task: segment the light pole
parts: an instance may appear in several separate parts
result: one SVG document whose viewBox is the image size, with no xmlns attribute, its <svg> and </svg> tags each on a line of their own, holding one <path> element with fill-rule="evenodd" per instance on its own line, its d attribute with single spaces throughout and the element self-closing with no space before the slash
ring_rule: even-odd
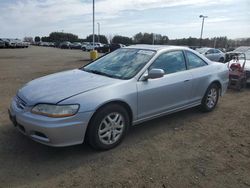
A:
<svg viewBox="0 0 250 188">
<path fill-rule="evenodd" d="M 95 0 L 93 0 L 93 49 L 94 51 L 95 41 Z"/>
<path fill-rule="evenodd" d="M 98 21 L 97 26 L 98 24 L 98 43 L 100 43 L 100 23 Z"/>
<path fill-rule="evenodd" d="M 93 0 L 93 41 L 92 50 L 90 52 L 90 59 L 93 60 L 97 59 L 98 55 L 97 51 L 95 49 L 95 0 Z"/>
<path fill-rule="evenodd" d="M 200 42 L 200 48 L 202 45 L 202 38 L 203 32 L 204 22 L 205 18 L 208 18 L 208 16 L 201 15 L 198 17 L 202 18 L 202 25 L 201 29 Z"/>
<path fill-rule="evenodd" d="M 155 36 L 153 32 L 152 34 L 152 43 L 154 46 L 155 42 Z"/>
</svg>

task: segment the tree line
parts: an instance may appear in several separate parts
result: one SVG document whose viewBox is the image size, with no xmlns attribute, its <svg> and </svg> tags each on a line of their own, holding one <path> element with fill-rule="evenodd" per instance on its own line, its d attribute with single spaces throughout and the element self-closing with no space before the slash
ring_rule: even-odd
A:
<svg viewBox="0 0 250 188">
<path fill-rule="evenodd" d="M 220 48 L 228 48 L 242 46 L 250 46 L 250 38 L 238 39 L 229 39 L 225 36 L 223 37 L 205 38 L 201 40 L 197 38 L 192 37 L 179 39 L 169 39 L 168 36 L 152 33 L 143 33 L 141 32 L 136 34 L 131 38 L 126 36 L 116 35 L 112 37 L 111 36 L 109 41 L 105 35 L 95 35 L 95 41 L 100 42 L 105 44 L 110 43 L 121 43 L 126 45 L 137 44 L 147 44 L 168 45 L 172 45 L 193 46 L 195 47 L 202 46 Z M 92 42 L 93 38 L 93 35 L 89 35 L 84 39 L 79 38 L 78 36 L 71 33 L 57 32 L 53 32 L 46 36 L 41 37 L 37 36 L 35 38 L 35 42 L 53 42 L 58 43 L 66 41 L 73 42 Z M 29 39 L 30 41 L 30 36 Z"/>
</svg>

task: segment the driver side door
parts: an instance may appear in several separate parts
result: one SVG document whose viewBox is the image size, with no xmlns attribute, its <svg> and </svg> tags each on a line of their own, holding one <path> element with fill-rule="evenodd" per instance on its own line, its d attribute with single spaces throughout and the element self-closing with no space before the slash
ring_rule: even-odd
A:
<svg viewBox="0 0 250 188">
<path fill-rule="evenodd" d="M 151 65 L 148 70 L 153 69 L 160 69 L 164 70 L 165 74 L 163 77 L 156 79 L 149 79 L 145 81 L 137 81 L 138 97 L 138 120 L 141 119 L 147 118 L 179 108 L 183 107 L 189 103 L 192 89 L 192 76 L 187 69 L 186 62 L 183 51 L 179 50 L 164 53 L 159 56 Z"/>
</svg>

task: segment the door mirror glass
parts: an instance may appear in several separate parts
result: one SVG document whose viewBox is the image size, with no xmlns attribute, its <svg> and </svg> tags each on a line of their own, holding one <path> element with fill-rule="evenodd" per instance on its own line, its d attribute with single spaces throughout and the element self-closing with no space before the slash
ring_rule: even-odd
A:
<svg viewBox="0 0 250 188">
<path fill-rule="evenodd" d="M 148 71 L 148 75 L 145 75 L 143 80 L 154 79 L 160 78 L 164 76 L 165 74 L 164 70 L 160 69 L 152 69 Z"/>
</svg>

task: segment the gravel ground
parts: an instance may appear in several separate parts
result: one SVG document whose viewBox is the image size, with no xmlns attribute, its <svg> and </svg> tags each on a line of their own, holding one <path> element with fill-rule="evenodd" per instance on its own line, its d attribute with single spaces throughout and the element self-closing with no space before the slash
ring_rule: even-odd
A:
<svg viewBox="0 0 250 188">
<path fill-rule="evenodd" d="M 14 128 L 8 117 L 7 111 L 11 98 L 22 85 L 35 78 L 59 71 L 77 68 L 88 62 L 89 54 L 78 50 L 63 50 L 43 47 L 31 47 L 27 49 L 0 49 L 0 187 L 77 187 L 170 187 L 204 187 L 208 188 L 223 187 L 229 188 L 250 187 L 250 87 L 241 92 L 229 91 L 220 100 L 216 109 L 210 113 L 202 113 L 196 108 L 191 109 L 153 120 L 132 128 L 123 143 L 115 149 L 104 152 L 95 152 L 85 144 L 81 145 L 63 148 L 53 148 L 36 143 L 22 135 Z"/>
</svg>

